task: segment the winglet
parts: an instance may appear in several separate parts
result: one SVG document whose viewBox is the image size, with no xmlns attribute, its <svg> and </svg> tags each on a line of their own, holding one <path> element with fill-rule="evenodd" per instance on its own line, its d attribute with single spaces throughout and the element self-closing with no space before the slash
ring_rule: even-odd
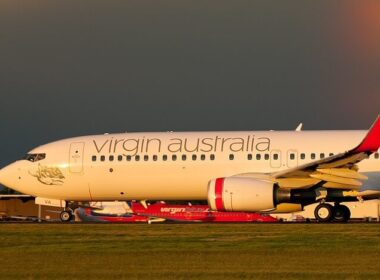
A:
<svg viewBox="0 0 380 280">
<path fill-rule="evenodd" d="M 377 151 L 380 147 L 380 115 L 379 115 L 366 136 L 362 142 L 354 151 L 355 152 L 359 153 L 364 152 L 368 152 L 372 153 Z"/>
</svg>

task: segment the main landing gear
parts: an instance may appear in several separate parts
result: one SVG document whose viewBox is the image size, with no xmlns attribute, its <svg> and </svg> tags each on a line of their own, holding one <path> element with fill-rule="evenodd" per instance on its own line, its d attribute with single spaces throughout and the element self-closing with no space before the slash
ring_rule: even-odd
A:
<svg viewBox="0 0 380 280">
<path fill-rule="evenodd" d="M 317 221 L 322 222 L 347 222 L 350 218 L 351 214 L 349 209 L 348 207 L 343 205 L 337 204 L 334 206 L 331 205 L 326 203 L 320 203 L 315 209 L 314 214 Z"/>
</svg>

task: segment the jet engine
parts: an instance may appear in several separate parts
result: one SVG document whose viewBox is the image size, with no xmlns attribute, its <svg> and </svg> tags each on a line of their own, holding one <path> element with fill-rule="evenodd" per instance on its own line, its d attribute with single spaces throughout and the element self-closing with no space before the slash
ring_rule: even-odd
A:
<svg viewBox="0 0 380 280">
<path fill-rule="evenodd" d="M 275 209 L 279 203 L 290 201 L 290 190 L 282 190 L 273 182 L 244 177 L 229 177 L 227 178 L 220 178 L 210 181 L 208 189 L 208 202 L 211 209 L 218 211 L 246 211 L 255 212 Z"/>
</svg>

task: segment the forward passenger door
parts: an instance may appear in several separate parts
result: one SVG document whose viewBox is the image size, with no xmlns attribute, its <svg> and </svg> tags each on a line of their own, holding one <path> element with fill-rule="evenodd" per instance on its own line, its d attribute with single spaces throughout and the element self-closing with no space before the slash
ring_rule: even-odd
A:
<svg viewBox="0 0 380 280">
<path fill-rule="evenodd" d="M 85 144 L 82 142 L 74 142 L 76 143 L 71 143 L 70 147 L 69 158 L 69 168 L 71 173 L 82 173 L 83 171 L 83 160 L 84 148 Z"/>
</svg>

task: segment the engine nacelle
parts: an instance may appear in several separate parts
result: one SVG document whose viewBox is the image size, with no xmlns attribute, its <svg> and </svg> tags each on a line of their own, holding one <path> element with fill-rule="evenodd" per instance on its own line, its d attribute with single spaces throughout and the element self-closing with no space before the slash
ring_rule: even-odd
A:
<svg viewBox="0 0 380 280">
<path fill-rule="evenodd" d="M 210 181 L 208 189 L 208 202 L 211 209 L 218 211 L 247 211 L 256 212 L 274 209 L 278 203 L 278 187 L 272 182 L 243 177 L 230 177 L 226 178 L 220 178 Z"/>
</svg>

